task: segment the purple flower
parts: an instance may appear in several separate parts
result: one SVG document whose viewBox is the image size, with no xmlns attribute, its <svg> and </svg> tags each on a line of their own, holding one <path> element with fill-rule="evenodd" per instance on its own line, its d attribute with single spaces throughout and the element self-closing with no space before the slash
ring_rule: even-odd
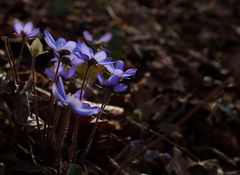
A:
<svg viewBox="0 0 240 175">
<path fill-rule="evenodd" d="M 21 23 L 23 22 L 18 21 L 14 23 L 13 27 L 15 31 L 17 34 L 18 35 L 23 37 L 32 38 L 36 37 L 39 33 L 40 29 L 38 28 L 34 29 L 33 27 L 33 23 L 32 22 L 28 22 L 25 24 Z"/>
<path fill-rule="evenodd" d="M 74 94 L 68 94 L 66 95 L 61 77 L 59 77 L 59 80 L 57 84 L 55 83 L 53 84 L 52 89 L 53 95 L 57 98 L 59 106 L 69 106 L 74 113 L 78 115 L 85 116 L 90 116 L 99 113 L 101 109 L 97 108 L 99 107 L 94 107 L 90 106 L 90 104 L 82 102 L 79 100 L 78 96 L 80 96 L 81 91 L 78 91 Z"/>
<path fill-rule="evenodd" d="M 55 41 L 51 34 L 46 30 L 44 32 L 45 37 L 44 38 L 46 42 L 54 51 L 54 52 L 58 58 L 59 56 L 59 52 L 62 51 L 66 51 L 66 50 L 70 52 L 69 55 L 76 46 L 77 45 L 76 42 L 72 41 L 65 41 L 67 40 L 63 38 L 59 38 Z"/>
<path fill-rule="evenodd" d="M 114 64 L 109 64 L 105 66 L 109 72 L 113 75 L 116 75 L 120 77 L 121 78 L 125 78 L 133 76 L 136 74 L 137 69 L 133 68 L 134 69 L 129 69 L 125 71 L 124 70 L 124 62 L 121 60 L 116 61 Z"/>
<path fill-rule="evenodd" d="M 88 41 L 95 45 L 101 44 L 109 42 L 112 38 L 112 33 L 108 32 L 104 34 L 97 39 L 94 40 L 92 35 L 87 31 L 84 31 L 83 34 L 84 38 Z"/>
<path fill-rule="evenodd" d="M 99 51 L 95 53 L 94 53 L 92 49 L 86 45 L 87 44 L 83 42 L 83 43 L 78 42 L 77 47 L 74 49 L 73 53 L 79 58 L 85 61 L 90 61 L 94 60 L 97 64 L 102 65 L 110 64 L 110 63 L 112 59 L 108 57 L 107 56 L 106 52 L 104 51 Z"/>
<path fill-rule="evenodd" d="M 110 76 L 108 79 L 104 79 L 104 77 L 99 73 L 98 72 L 97 76 L 99 83 L 104 87 L 108 87 L 113 88 L 113 91 L 116 92 L 122 92 L 126 91 L 126 90 L 128 86 L 125 84 L 123 84 L 119 83 L 119 76 L 115 75 Z"/>
<path fill-rule="evenodd" d="M 68 66 L 64 66 L 63 63 L 60 63 L 59 69 L 58 72 L 58 76 L 62 76 L 64 79 L 68 79 L 70 78 L 76 73 L 77 69 L 75 66 L 69 67 L 71 68 L 65 68 Z M 58 62 L 55 62 L 54 65 L 54 70 L 49 69 L 51 68 L 46 68 L 44 72 L 47 76 L 53 80 L 54 80 L 56 74 Z"/>
</svg>

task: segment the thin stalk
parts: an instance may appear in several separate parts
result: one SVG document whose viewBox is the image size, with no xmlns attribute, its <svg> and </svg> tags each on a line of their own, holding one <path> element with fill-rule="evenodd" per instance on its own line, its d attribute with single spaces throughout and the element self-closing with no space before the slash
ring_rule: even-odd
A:
<svg viewBox="0 0 240 175">
<path fill-rule="evenodd" d="M 41 139 L 40 127 L 39 120 L 38 107 L 37 100 L 36 85 L 36 74 L 35 65 L 35 61 L 36 57 L 34 56 L 32 56 L 32 66 L 31 71 L 32 69 L 32 74 L 33 86 L 32 91 L 34 98 L 34 112 L 36 116 L 37 127 L 38 129 L 38 133 Z"/>
<path fill-rule="evenodd" d="M 65 136 L 66 134 L 65 135 L 66 126 L 68 126 L 68 122 L 70 117 L 71 112 L 71 108 L 69 107 L 68 106 L 65 110 L 65 113 L 63 117 L 62 126 L 60 127 L 60 131 L 57 136 L 57 143 L 59 146 L 57 150 L 58 156 L 58 160 L 57 158 L 58 163 L 58 167 L 57 174 L 62 174 L 62 150 L 64 143 Z"/>
<path fill-rule="evenodd" d="M 57 127 L 60 114 L 60 109 L 58 106 L 54 115 L 53 122 L 53 126 L 52 131 L 48 133 L 49 135 L 49 139 L 51 140 L 49 140 L 51 144 L 53 141 L 53 137 L 56 130 L 56 126 Z"/>
<path fill-rule="evenodd" d="M 43 145 L 43 155 L 47 155 L 44 153 L 46 153 L 46 149 L 47 145 L 46 141 L 48 140 L 48 135 L 45 134 L 47 134 L 46 130 L 48 129 L 47 127 L 47 123 L 51 122 L 50 121 L 50 119 L 49 115 L 52 111 L 54 101 L 52 92 L 51 90 L 50 96 L 48 109 L 47 110 L 47 115 L 48 113 L 47 117 L 49 118 L 45 119 L 48 121 L 44 122 L 43 137 L 42 141 Z M 57 79 L 60 66 L 61 60 L 61 59 L 60 57 L 57 65 L 57 68 L 55 73 L 55 77 L 54 78 L 53 83 L 56 83 Z M 51 108 L 51 112 L 50 110 Z"/>
<path fill-rule="evenodd" d="M 21 61 L 22 61 L 22 57 L 25 44 L 26 40 L 27 39 L 23 38 L 20 51 L 19 55 L 19 59 L 17 63 L 17 67 L 16 65 L 17 71 L 19 69 Z"/>
<path fill-rule="evenodd" d="M 102 109 L 97 116 L 96 119 L 94 126 L 91 132 L 89 137 L 85 148 L 84 147 L 84 151 L 80 158 L 80 160 L 84 160 L 83 159 L 87 154 L 88 153 L 93 141 L 98 125 L 98 121 L 100 118 L 102 114 L 102 113 L 109 102 L 111 97 L 111 89 L 108 89 L 106 92 L 105 97 L 104 95 L 102 106 L 101 104 L 101 109 Z"/>
<path fill-rule="evenodd" d="M 77 151 L 78 135 L 79 121 L 78 117 L 74 116 L 73 121 L 74 119 L 73 133 L 71 143 L 69 159 L 68 158 L 67 166 L 65 174 L 68 172 L 68 169 L 74 157 L 74 154 L 75 156 Z M 80 100 L 82 100 L 84 87 L 86 82 L 87 82 L 87 78 L 91 65 L 87 63 L 87 68 L 84 75 L 83 81 L 81 87 Z"/>
<path fill-rule="evenodd" d="M 16 68 L 14 61 L 14 59 L 12 53 L 11 48 L 8 37 L 6 35 L 4 38 L 5 50 L 7 54 L 8 59 L 10 64 L 13 78 L 14 83 L 16 87 L 16 90 L 18 90 L 19 84 L 19 80 Z"/>
<path fill-rule="evenodd" d="M 87 68 L 85 72 L 82 84 L 81 88 L 80 99 L 81 100 L 82 100 L 84 87 L 85 85 L 86 80 L 89 70 L 91 66 L 88 62 L 87 64 Z"/>
<path fill-rule="evenodd" d="M 78 117 L 76 116 L 74 116 L 74 120 L 73 133 L 71 141 L 71 145 L 70 149 L 69 158 L 67 164 L 66 172 L 63 174 L 67 175 L 68 170 L 70 165 L 73 160 L 74 156 L 76 153 L 77 149 L 78 137 L 79 121 Z"/>
</svg>

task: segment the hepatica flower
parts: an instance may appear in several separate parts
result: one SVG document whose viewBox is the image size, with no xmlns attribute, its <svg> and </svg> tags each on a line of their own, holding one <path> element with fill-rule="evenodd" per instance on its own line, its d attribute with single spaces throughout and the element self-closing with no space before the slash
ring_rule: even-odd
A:
<svg viewBox="0 0 240 175">
<path fill-rule="evenodd" d="M 95 45 L 102 44 L 109 42 L 112 38 L 112 33 L 108 32 L 102 35 L 97 39 L 93 39 L 93 37 L 88 31 L 84 31 L 83 34 L 84 38 L 88 41 Z"/>
<path fill-rule="evenodd" d="M 52 89 L 53 95 L 57 98 L 59 106 L 69 106 L 74 113 L 78 115 L 85 116 L 90 116 L 99 113 L 101 109 L 97 108 L 99 107 L 93 107 L 88 104 L 89 103 L 85 103 L 79 100 L 80 92 L 81 91 L 78 91 L 74 94 L 68 94 L 66 95 L 61 77 L 60 76 L 58 83 L 56 84 L 54 83 L 52 87 Z"/>
<path fill-rule="evenodd" d="M 102 65 L 109 64 L 109 63 L 111 60 L 111 58 L 107 57 L 107 55 L 105 51 L 99 51 L 95 53 L 94 53 L 92 49 L 86 45 L 86 43 L 82 42 L 84 43 L 78 43 L 77 47 L 76 47 L 73 52 L 77 56 L 81 59 L 85 61 L 92 61 L 96 62 L 96 64 Z"/>
<path fill-rule="evenodd" d="M 137 70 L 137 69 L 134 68 L 126 70 L 125 72 L 124 69 L 124 62 L 121 60 L 117 60 L 119 61 L 114 62 L 114 64 L 109 64 L 105 66 L 109 72 L 113 75 L 116 75 L 120 77 L 121 78 L 127 78 L 135 75 Z"/>
<path fill-rule="evenodd" d="M 119 83 L 119 76 L 115 75 L 110 76 L 108 79 L 106 79 L 99 73 L 98 72 L 97 77 L 99 82 L 103 87 L 112 88 L 113 91 L 116 92 L 122 92 L 126 91 L 126 90 L 128 86 L 125 84 L 123 84 Z"/>
<path fill-rule="evenodd" d="M 25 24 L 21 23 L 23 22 L 18 21 L 16 22 L 15 22 L 13 26 L 14 30 L 16 33 L 16 34 L 25 38 L 25 37 L 30 39 L 36 37 L 39 33 L 40 29 L 39 31 L 39 28 L 35 28 L 34 30 L 33 25 L 33 23 L 32 22 L 28 22 Z"/>
<path fill-rule="evenodd" d="M 76 46 L 77 45 L 76 42 L 72 41 L 66 41 L 66 39 L 62 38 L 61 37 L 56 40 L 54 40 L 54 39 L 50 33 L 46 30 L 44 32 L 45 37 L 44 38 L 47 44 L 53 49 L 56 56 L 59 57 L 59 53 L 66 51 L 70 52 L 68 53 L 69 55 Z"/>
</svg>

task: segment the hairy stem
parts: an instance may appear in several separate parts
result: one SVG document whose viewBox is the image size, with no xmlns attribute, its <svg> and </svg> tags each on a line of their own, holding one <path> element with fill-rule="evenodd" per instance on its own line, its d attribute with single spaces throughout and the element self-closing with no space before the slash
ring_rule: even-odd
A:
<svg viewBox="0 0 240 175">
<path fill-rule="evenodd" d="M 32 91 L 34 98 L 33 96 L 34 100 L 33 99 L 34 103 L 34 114 L 36 115 L 36 119 L 38 131 L 38 133 L 41 139 L 40 127 L 39 120 L 38 107 L 37 100 L 36 85 L 36 74 L 35 65 L 35 61 L 36 57 L 34 56 L 32 56 L 32 65 L 31 69 L 32 75 L 33 86 Z"/>
<path fill-rule="evenodd" d="M 74 124 L 73 129 L 73 133 L 71 143 L 69 158 L 68 160 L 66 172 L 65 173 L 69 172 L 68 171 L 69 166 L 70 164 L 73 160 L 75 153 L 76 155 L 77 150 L 78 136 L 79 120 L 75 115 L 73 119 L 74 120 L 73 122 Z M 84 75 L 83 81 L 81 87 L 80 100 L 82 100 L 84 87 L 86 82 L 87 82 L 87 76 L 89 72 L 91 65 L 87 64 L 87 68 Z"/>
<path fill-rule="evenodd" d="M 98 125 L 98 121 L 100 118 L 105 108 L 109 102 L 111 98 L 111 89 L 107 89 L 107 90 L 103 99 L 103 104 L 102 102 L 101 109 L 102 109 L 101 112 L 100 111 L 98 115 L 97 115 L 95 123 L 89 137 L 85 148 L 84 149 L 83 153 L 80 158 L 81 162 L 83 159 L 87 154 L 88 153 L 93 141 Z"/>
<path fill-rule="evenodd" d="M 87 77 L 90 67 L 90 66 L 87 62 L 87 68 L 85 72 L 82 84 L 81 88 L 80 99 L 81 100 L 82 100 L 84 87 L 86 82 Z"/>
<path fill-rule="evenodd" d="M 58 160 L 57 158 L 58 164 L 58 170 L 57 174 L 62 174 L 62 150 L 64 143 L 66 132 L 65 132 L 68 125 L 69 120 L 71 112 L 71 111 L 70 107 L 66 107 L 65 112 L 65 113 L 61 122 L 61 124 L 59 128 L 59 131 L 56 136 L 56 141 L 58 146 L 57 150 Z"/>
<path fill-rule="evenodd" d="M 11 48 L 8 37 L 6 36 L 4 37 L 5 51 L 6 51 L 10 66 L 11 66 L 11 68 L 13 79 L 15 86 L 17 92 L 18 90 L 19 84 L 19 80 L 15 64 L 11 49 Z"/>
<path fill-rule="evenodd" d="M 47 129 L 49 129 L 49 127 L 47 127 L 47 124 L 49 124 L 49 122 L 53 119 L 49 116 L 53 116 L 51 115 L 53 110 L 54 100 L 52 92 L 52 90 L 50 94 L 48 109 L 47 110 L 47 118 L 45 122 L 44 121 L 43 137 L 42 141 L 43 145 L 43 155 L 47 155 L 46 154 L 46 151 L 47 143 L 46 143 L 48 139 L 48 134 Z M 53 83 L 56 83 L 58 75 L 59 69 L 60 67 L 61 59 L 60 57 L 57 65 L 57 68 L 55 73 L 55 77 L 54 78 Z M 47 156 L 43 156 L 45 157 Z"/>
<path fill-rule="evenodd" d="M 23 38 L 20 51 L 19 55 L 19 59 L 17 63 L 17 67 L 16 65 L 17 71 L 19 69 L 22 59 L 23 52 L 26 40 L 27 39 Z"/>
</svg>

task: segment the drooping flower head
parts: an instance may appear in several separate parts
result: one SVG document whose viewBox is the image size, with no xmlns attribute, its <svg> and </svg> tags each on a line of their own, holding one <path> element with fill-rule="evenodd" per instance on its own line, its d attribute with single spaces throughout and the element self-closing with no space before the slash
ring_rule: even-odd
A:
<svg viewBox="0 0 240 175">
<path fill-rule="evenodd" d="M 120 78 L 118 77 L 120 76 L 114 75 L 111 76 L 107 79 L 106 79 L 99 73 L 98 72 L 97 77 L 99 82 L 103 87 L 112 88 L 113 91 L 116 92 L 122 92 L 126 91 L 126 90 L 128 86 L 125 84 L 119 83 Z"/>
<path fill-rule="evenodd" d="M 34 30 L 33 26 L 33 23 L 32 22 L 28 22 L 25 24 L 21 23 L 23 22 L 18 21 L 14 23 L 13 28 L 14 30 L 18 36 L 22 36 L 22 37 L 30 39 L 36 37 L 39 33 L 40 29 L 39 28 L 35 28 Z"/>
<path fill-rule="evenodd" d="M 85 39 L 86 40 L 90 42 L 95 45 L 103 44 L 109 42 L 112 38 L 112 33 L 108 32 L 107 32 L 99 37 L 98 39 L 94 39 L 92 35 L 87 31 L 85 31 L 84 30 L 83 35 Z"/>
<path fill-rule="evenodd" d="M 74 113 L 81 116 L 90 116 L 98 113 L 102 110 L 97 107 L 94 107 L 90 106 L 90 104 L 80 101 L 79 98 L 81 91 L 78 91 L 74 94 L 68 94 L 66 95 L 61 77 L 59 77 L 59 80 L 57 84 L 55 83 L 53 84 L 52 89 L 53 94 L 56 98 L 58 101 L 58 105 L 63 106 L 69 106 Z"/>
<path fill-rule="evenodd" d="M 119 60 L 113 63 L 114 64 L 109 64 L 105 66 L 109 72 L 113 75 L 116 75 L 120 77 L 121 78 L 125 78 L 133 76 L 136 74 L 137 69 L 134 68 L 126 70 L 125 72 L 124 69 L 124 62 L 121 60 Z"/>
<path fill-rule="evenodd" d="M 53 50 L 56 57 L 59 57 L 59 54 L 65 55 L 69 55 L 76 46 L 77 45 L 76 42 L 72 41 L 68 41 L 64 38 L 61 37 L 56 40 L 54 40 L 54 39 L 50 33 L 46 30 L 44 32 L 45 37 L 44 38 L 46 42 Z"/>
</svg>

